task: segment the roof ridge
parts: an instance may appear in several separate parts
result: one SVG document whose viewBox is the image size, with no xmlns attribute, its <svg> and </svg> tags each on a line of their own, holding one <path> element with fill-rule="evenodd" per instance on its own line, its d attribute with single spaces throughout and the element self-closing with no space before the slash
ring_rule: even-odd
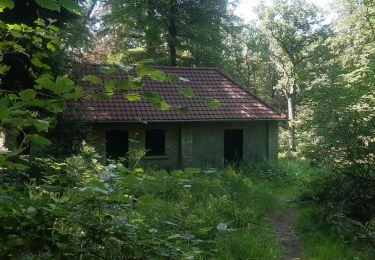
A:
<svg viewBox="0 0 375 260">
<path fill-rule="evenodd" d="M 241 88 L 241 89 L 245 91 L 252 96 L 261 103 L 268 107 L 275 112 L 282 116 L 286 117 L 286 115 L 263 100 L 249 90 L 249 89 L 242 85 L 238 83 L 229 76 L 227 75 L 219 69 L 217 68 L 214 69 L 221 74 L 223 76 L 229 80 L 237 86 Z"/>
<path fill-rule="evenodd" d="M 204 67 L 206 66 L 199 67 L 201 66 L 196 67 L 180 66 L 162 65 L 150 65 L 151 67 L 162 68 L 171 68 L 182 69 L 195 70 L 199 69 L 204 70 L 217 70 L 217 68 L 213 67 Z M 83 62 L 78 64 L 83 66 L 87 65 L 98 66 L 119 66 L 119 64 L 102 63 L 92 62 Z M 133 65 L 130 66 L 134 66 L 134 63 Z"/>
</svg>

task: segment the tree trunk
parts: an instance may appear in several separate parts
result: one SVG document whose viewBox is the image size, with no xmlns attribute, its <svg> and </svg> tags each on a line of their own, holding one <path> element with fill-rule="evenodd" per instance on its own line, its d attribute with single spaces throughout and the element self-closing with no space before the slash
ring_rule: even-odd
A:
<svg viewBox="0 0 375 260">
<path fill-rule="evenodd" d="M 294 87 L 292 87 L 292 91 L 288 93 L 287 97 L 288 109 L 288 141 L 289 151 L 296 151 L 295 136 L 295 127 L 294 123 L 295 117 L 295 98 L 296 96 L 294 91 Z"/>
<path fill-rule="evenodd" d="M 170 65 L 173 66 L 177 66 L 176 41 L 177 36 L 176 23 L 177 8 L 177 4 L 176 0 L 170 0 L 169 2 L 170 6 L 169 25 L 169 32 L 168 43 L 170 59 Z"/>
</svg>

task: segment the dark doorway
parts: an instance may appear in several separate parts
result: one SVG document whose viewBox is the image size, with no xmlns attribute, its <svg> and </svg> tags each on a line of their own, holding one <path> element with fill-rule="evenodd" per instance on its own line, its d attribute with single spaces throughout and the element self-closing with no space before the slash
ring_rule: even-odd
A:
<svg viewBox="0 0 375 260">
<path fill-rule="evenodd" d="M 226 129 L 228 130 L 224 130 L 224 158 L 226 163 L 231 163 L 238 162 L 242 159 L 243 153 L 243 130 L 241 129 Z"/>
<path fill-rule="evenodd" d="M 128 150 L 128 133 L 127 131 L 119 130 L 112 130 L 106 132 L 106 158 L 112 160 L 117 160 L 121 157 L 123 157 L 127 154 Z"/>
</svg>

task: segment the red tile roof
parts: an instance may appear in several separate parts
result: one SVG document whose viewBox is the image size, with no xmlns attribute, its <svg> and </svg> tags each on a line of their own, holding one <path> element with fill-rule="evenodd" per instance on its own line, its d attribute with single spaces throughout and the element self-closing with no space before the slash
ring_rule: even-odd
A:
<svg viewBox="0 0 375 260">
<path fill-rule="evenodd" d="M 66 115 L 68 119 L 98 122 L 123 122 L 146 121 L 152 122 L 169 121 L 202 121 L 251 120 L 281 120 L 287 117 L 255 96 L 248 90 L 241 87 L 228 77 L 218 70 L 214 68 L 198 68 L 178 67 L 158 66 L 157 68 L 167 73 L 174 73 L 181 77 L 190 80 L 188 81 L 177 80 L 160 82 L 145 78 L 143 87 L 139 89 L 139 94 L 150 91 L 159 93 L 163 98 L 172 108 L 166 111 L 157 110 L 148 100 L 134 101 L 129 101 L 124 98 L 122 93 L 115 93 L 113 97 L 109 99 L 85 99 L 69 104 Z M 126 73 L 121 70 L 109 76 L 99 73 L 99 65 L 92 64 L 88 64 L 83 66 L 82 70 L 78 72 L 78 76 L 90 75 L 95 75 L 106 80 L 126 78 Z M 217 100 L 221 103 L 219 108 L 210 108 L 207 104 L 201 97 L 210 97 Z M 188 87 L 193 89 L 193 97 L 189 98 L 181 95 L 178 90 L 182 87 Z M 87 82 L 80 82 L 85 89 L 98 90 L 98 88 Z M 177 107 L 188 107 L 190 111 L 184 114 L 178 111 Z"/>
</svg>

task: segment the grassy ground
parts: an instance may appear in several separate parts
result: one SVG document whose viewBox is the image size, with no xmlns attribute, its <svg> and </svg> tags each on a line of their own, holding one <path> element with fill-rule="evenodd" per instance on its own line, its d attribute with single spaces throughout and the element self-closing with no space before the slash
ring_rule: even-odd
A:
<svg viewBox="0 0 375 260">
<path fill-rule="evenodd" d="M 149 171 L 138 168 L 130 170 L 119 165 L 103 170 L 103 166 L 94 166 L 91 155 L 69 158 L 65 164 L 50 163 L 54 166 L 66 165 L 65 176 L 59 168 L 45 176 L 46 180 L 53 180 L 57 187 L 68 180 L 71 185 L 65 192 L 69 197 L 56 197 L 51 189 L 51 185 L 28 186 L 14 195 L 4 197 L 6 203 L 10 197 L 15 201 L 0 206 L 1 215 L 12 232 L 9 237 L 16 237 L 20 242 L 25 240 L 25 233 L 31 236 L 22 244 L 0 243 L 0 256 L 3 249 L 5 256 L 32 255 L 32 256 L 51 255 L 48 250 L 28 247 L 36 238 L 49 240 L 51 226 L 55 227 L 54 238 L 60 239 L 56 245 L 61 255 L 69 257 L 75 254 L 78 249 L 81 256 L 101 256 L 96 258 L 112 259 L 120 255 L 127 259 L 289 259 L 296 257 L 303 259 L 370 259 L 341 239 L 333 236 L 333 232 L 318 225 L 312 216 L 321 209 L 310 206 L 302 206 L 294 199 L 304 192 L 311 177 L 322 169 L 312 168 L 306 161 L 298 160 L 280 159 L 278 163 L 250 163 L 218 170 L 185 169 L 172 171 Z M 45 232 L 40 235 L 26 225 L 13 224 L 14 216 L 9 217 L 4 213 L 9 207 L 20 204 L 21 210 L 16 223 L 31 223 Z M 78 233 L 66 232 L 66 230 L 82 230 Z M 34 195 L 30 203 L 30 194 Z M 25 231 L 17 231 L 23 227 Z M 56 223 L 62 223 L 60 228 Z M 107 238 L 102 240 L 104 234 Z"/>
<path fill-rule="evenodd" d="M 265 191 L 266 191 L 279 201 L 277 205 L 268 214 L 273 215 L 277 214 L 296 215 L 296 220 L 292 217 L 282 218 L 282 221 L 290 221 L 294 223 L 276 223 L 276 225 L 292 225 L 296 230 L 301 248 L 297 249 L 301 251 L 299 255 L 301 259 L 327 260 L 346 259 L 373 259 L 367 252 L 350 245 L 350 241 L 346 241 L 342 238 L 338 237 L 330 228 L 320 225 L 314 217 L 321 209 L 315 206 L 294 203 L 297 199 L 306 189 L 308 183 L 318 172 L 325 169 L 311 167 L 308 162 L 302 160 L 281 158 L 277 165 L 271 165 L 271 169 L 266 170 L 271 176 L 274 174 L 281 174 L 276 178 L 269 180 L 256 182 L 254 185 Z M 285 257 L 288 250 L 281 250 L 283 241 L 278 241 L 276 245 L 281 253 L 277 257 Z M 256 174 L 261 172 L 258 167 Z M 289 201 L 289 203 L 284 203 L 281 201 Z M 263 175 L 260 179 L 266 179 Z M 266 225 L 270 226 L 270 220 Z M 258 176 L 251 176 L 256 179 Z M 277 238 L 280 240 L 280 234 Z M 292 244 L 288 246 L 297 246 Z M 252 175 L 250 171 L 248 174 Z"/>
<path fill-rule="evenodd" d="M 346 241 L 337 235 L 328 227 L 323 225 L 316 219 L 320 218 L 314 218 L 322 209 L 317 206 L 292 203 L 305 191 L 308 184 L 316 173 L 325 169 L 311 167 L 306 161 L 294 159 L 296 160 L 281 159 L 279 165 L 283 168 L 295 174 L 296 178 L 293 182 L 287 183 L 284 182 L 275 187 L 271 187 L 275 185 L 272 181 L 269 186 L 272 190 L 276 191 L 276 196 L 286 197 L 292 202 L 284 206 L 284 210 L 289 207 L 295 209 L 297 216 L 295 227 L 298 232 L 302 251 L 300 257 L 307 260 L 313 259 L 315 260 L 358 259 L 374 259 L 367 254 L 369 253 L 350 245 L 350 241 Z"/>
<path fill-rule="evenodd" d="M 339 237 L 334 235 L 327 229 L 318 228 L 315 221 L 310 217 L 321 209 L 317 208 L 309 207 L 298 208 L 298 217 L 296 225 L 298 229 L 302 234 L 303 255 L 303 259 L 322 259 L 369 259 L 365 255 L 354 248 L 349 246 L 348 243 Z"/>
<path fill-rule="evenodd" d="M 152 243 L 160 243 L 160 249 L 153 247 L 150 251 L 162 256 L 191 259 L 292 259 L 297 257 L 301 259 L 331 260 L 342 259 L 371 259 L 342 239 L 335 236 L 331 230 L 322 228 L 312 216 L 320 209 L 298 203 L 293 203 L 305 190 L 311 178 L 320 171 L 325 170 L 311 167 L 307 162 L 302 160 L 280 159 L 279 163 L 271 164 L 262 163 L 252 164 L 245 164 L 216 171 L 203 171 L 199 169 L 188 169 L 170 172 L 161 171 L 148 173 L 129 193 L 136 197 L 147 195 L 154 199 L 145 207 L 136 207 L 135 213 L 153 234 Z"/>
</svg>

